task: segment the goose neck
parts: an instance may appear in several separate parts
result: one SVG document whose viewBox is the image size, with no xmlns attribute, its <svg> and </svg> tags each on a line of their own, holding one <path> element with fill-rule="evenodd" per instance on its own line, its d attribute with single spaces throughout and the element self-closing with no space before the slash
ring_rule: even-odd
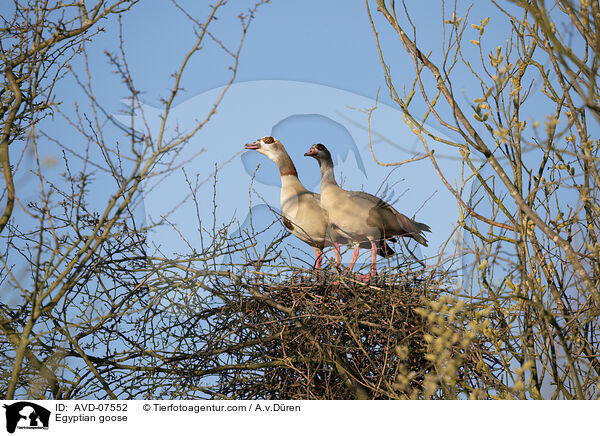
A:
<svg viewBox="0 0 600 436">
<path fill-rule="evenodd" d="M 321 175 L 321 184 L 323 185 L 330 184 L 337 185 L 334 174 L 334 169 L 332 160 L 331 159 L 319 160 Z"/>
<path fill-rule="evenodd" d="M 287 153 L 281 153 L 277 158 L 275 162 L 279 169 L 282 179 L 287 176 L 291 176 L 297 178 L 297 171 L 293 162 L 290 157 Z"/>
</svg>

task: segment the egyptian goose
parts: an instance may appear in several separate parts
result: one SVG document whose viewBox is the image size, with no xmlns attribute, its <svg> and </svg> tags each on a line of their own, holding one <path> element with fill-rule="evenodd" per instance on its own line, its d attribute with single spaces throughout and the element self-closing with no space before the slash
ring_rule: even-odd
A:
<svg viewBox="0 0 600 436">
<path fill-rule="evenodd" d="M 314 144 L 305 155 L 315 158 L 319 162 L 321 173 L 321 205 L 328 216 L 330 226 L 337 229 L 350 241 L 354 243 L 354 249 L 349 268 L 351 272 L 358 255 L 359 246 L 369 243 L 371 250 L 371 268 L 370 273 L 363 277 L 367 279 L 376 274 L 376 252 L 385 257 L 394 254 L 393 250 L 385 247 L 385 239 L 392 240 L 394 236 L 407 236 L 427 247 L 427 242 L 421 233 L 430 230 L 428 225 L 414 221 L 397 211 L 389 204 L 377 197 L 364 192 L 343 190 L 336 182 L 331 154 L 323 144 Z"/>
<path fill-rule="evenodd" d="M 322 252 L 323 248 L 336 243 L 335 258 L 336 265 L 340 264 L 339 242 L 347 242 L 336 229 L 328 228 L 328 221 L 323 210 L 320 205 L 319 195 L 307 190 L 299 180 L 296 169 L 290 157 L 280 141 L 270 136 L 265 136 L 252 143 L 246 144 L 245 149 L 255 150 L 269 158 L 278 166 L 281 177 L 280 205 L 283 224 L 291 233 L 309 245 L 314 249 L 316 258 L 315 269 L 321 269 Z"/>
</svg>

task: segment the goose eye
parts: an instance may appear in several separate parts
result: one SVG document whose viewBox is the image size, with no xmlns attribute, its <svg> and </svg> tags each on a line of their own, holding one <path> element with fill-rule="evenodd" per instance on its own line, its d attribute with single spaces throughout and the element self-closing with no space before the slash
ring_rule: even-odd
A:
<svg viewBox="0 0 600 436">
<path fill-rule="evenodd" d="M 264 143 L 269 144 L 274 142 L 274 138 L 269 136 L 265 137 L 264 136 L 263 141 Z"/>
<path fill-rule="evenodd" d="M 315 148 L 321 151 L 323 151 L 325 147 L 321 144 L 317 144 L 316 143 Z"/>
</svg>

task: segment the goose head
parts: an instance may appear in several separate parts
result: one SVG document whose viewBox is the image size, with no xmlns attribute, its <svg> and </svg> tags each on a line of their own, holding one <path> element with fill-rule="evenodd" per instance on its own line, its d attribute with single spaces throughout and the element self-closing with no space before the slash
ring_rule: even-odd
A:
<svg viewBox="0 0 600 436">
<path fill-rule="evenodd" d="M 331 154 L 327 148 L 323 144 L 315 144 L 311 146 L 309 150 L 303 155 L 312 157 L 316 159 L 320 163 L 330 161 L 332 160 Z"/>
<path fill-rule="evenodd" d="M 281 159 L 282 157 L 287 155 L 287 154 L 282 144 L 276 139 L 270 136 L 266 136 L 261 138 L 254 142 L 246 144 L 245 148 L 249 150 L 255 150 L 264 155 L 277 164 Z"/>
</svg>

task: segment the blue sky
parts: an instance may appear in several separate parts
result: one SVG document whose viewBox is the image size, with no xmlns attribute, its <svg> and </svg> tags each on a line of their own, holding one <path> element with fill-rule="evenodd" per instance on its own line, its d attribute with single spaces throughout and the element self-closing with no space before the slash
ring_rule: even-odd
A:
<svg viewBox="0 0 600 436">
<path fill-rule="evenodd" d="M 202 180 L 209 178 L 215 166 L 228 162 L 219 172 L 219 221 L 224 223 L 233 218 L 242 223 L 247 219 L 250 173 L 239 154 L 243 144 L 265 135 L 274 134 L 283 142 L 299 170 L 301 180 L 312 190 L 319 191 L 316 163 L 302 155 L 312 143 L 323 142 L 338 156 L 336 172 L 346 188 L 376 193 L 384 180 L 388 183 L 397 209 L 431 226 L 430 246 L 425 255 L 434 255 L 449 236 L 456 221 L 456 203 L 442 186 L 427 160 L 403 166 L 387 178 L 392 168 L 375 165 L 368 148 L 365 110 L 378 104 L 372 119 L 372 131 L 385 137 L 387 141 L 374 141 L 375 151 L 381 161 L 395 162 L 416 156 L 422 149 L 389 96 L 364 2 L 314 1 L 295 2 L 277 0 L 260 8 L 250 28 L 242 53 L 236 81 L 214 118 L 192 141 L 181 158 L 185 160 L 203 147 L 208 151 L 185 166 L 189 175 L 197 175 Z M 183 14 L 169 2 L 139 2 L 122 20 L 123 46 L 136 89 L 142 92 L 141 97 L 152 131 L 159 124 L 160 99 L 168 95 L 172 82 L 170 78 L 193 43 L 193 28 Z M 229 60 L 214 43 L 206 43 L 190 63 L 183 79 L 184 90 L 176 100 L 169 127 L 188 127 L 209 107 L 220 87 L 227 84 Z M 119 53 L 118 24 L 114 19 L 101 22 L 108 32 L 98 35 L 88 46 L 88 59 L 96 93 L 107 113 L 119 116 L 127 93 L 104 52 Z M 391 27 L 371 4 L 371 10 L 397 86 L 409 85 L 413 66 Z M 178 172 L 146 194 L 145 211 L 148 218 L 156 221 L 186 196 L 183 172 Z M 418 39 L 424 50 L 433 50 L 434 59 L 442 52 L 442 8 L 437 2 L 435 7 L 423 8 L 412 5 L 411 18 L 419 30 Z M 235 48 L 239 37 L 238 12 L 254 2 L 231 2 L 217 14 L 219 19 L 209 29 L 231 49 Z M 250 161 L 261 164 L 260 172 L 270 183 L 255 183 L 253 203 L 278 207 L 277 171 L 274 165 L 261 157 Z M 74 102 L 82 107 L 85 98 L 68 76 L 56 89 L 63 111 L 71 114 Z M 178 207 L 170 222 L 190 233 L 186 237 L 193 239 L 195 213 L 190 203 L 188 208 Z M 429 143 L 446 167 L 450 180 L 459 170 L 454 151 L 443 145 Z M 179 252 L 179 245 L 172 237 L 172 228 L 154 234 L 157 245 Z M 180 2 L 194 17 L 204 20 L 207 2 L 187 1 Z M 64 125 L 59 116 L 42 127 L 51 135 L 63 135 Z M 199 194 L 208 202 L 212 198 L 211 183 L 206 183 Z M 74 62 L 74 69 L 84 79 L 82 57 Z M 483 10 L 471 12 L 474 23 L 487 16 Z M 48 155 L 61 156 L 58 150 L 47 144 Z M 69 141 L 76 149 L 84 144 L 74 139 Z M 115 141 L 126 142 L 116 131 Z M 313 251 L 299 244 L 299 250 Z M 65 171 L 58 164 L 55 172 Z M 360 152 L 347 154 L 351 148 Z M 289 245 L 297 244 L 288 237 Z"/>
<path fill-rule="evenodd" d="M 188 154 L 182 156 L 183 161 L 201 146 L 208 151 L 185 167 L 189 174 L 201 174 L 201 180 L 218 163 L 228 161 L 245 143 L 271 133 L 283 142 L 299 170 L 301 180 L 312 190 L 319 191 L 317 165 L 302 155 L 312 143 L 321 142 L 340 155 L 336 172 L 348 189 L 360 189 L 376 194 L 392 168 L 375 165 L 368 149 L 365 110 L 377 104 L 375 98 L 379 97 L 379 107 L 373 116 L 373 130 L 387 137 L 394 145 L 378 144 L 377 155 L 383 161 L 400 161 L 418 154 L 416 138 L 404 123 L 400 112 L 385 104 L 393 104 L 389 98 L 372 30 L 363 2 L 293 2 L 276 1 L 261 8 L 252 24 L 241 58 L 237 80 L 211 123 L 197 135 Z M 396 200 L 395 206 L 402 212 L 432 226 L 434 230 L 427 255 L 435 255 L 450 233 L 456 220 L 435 211 L 454 207 L 455 203 L 433 173 L 427 160 L 402 167 L 387 180 L 393 187 L 390 197 Z M 214 90 L 226 83 L 218 51 L 209 51 L 209 56 L 200 57 L 187 74 L 199 74 L 199 80 L 186 80 L 186 91 L 174 113 L 173 122 L 180 126 L 190 125 L 195 116 L 214 99 Z M 169 74 L 182 56 L 184 47 L 189 47 L 189 33 L 175 31 L 159 43 L 166 55 L 150 61 L 146 50 L 133 55 L 129 65 L 141 80 L 136 82 L 139 89 L 149 89 L 142 99 L 150 106 L 157 106 L 159 90 L 151 85 Z M 241 223 L 246 220 L 250 179 L 248 168 L 243 183 L 239 180 L 241 158 L 236 158 L 219 172 L 218 194 L 225 200 L 218 201 L 220 222 L 227 222 L 234 217 Z M 169 195 L 185 184 L 184 175 L 179 173 L 155 188 L 146 197 L 146 212 L 154 222 L 178 204 L 179 199 Z M 140 16 L 131 14 L 125 24 L 126 48 L 148 44 L 146 29 L 161 26 L 165 17 L 144 5 Z M 252 205 L 265 204 L 278 209 L 278 177 L 275 165 L 250 151 L 245 157 L 261 166 L 259 172 L 276 186 L 262 185 L 259 177 L 254 186 L 256 194 Z M 179 206 L 171 216 L 171 221 L 190 231 L 189 238 L 193 241 L 195 228 L 187 221 L 195 218 L 194 208 L 190 203 L 188 208 Z M 224 14 L 218 21 L 214 33 L 235 42 L 237 21 Z M 171 230 L 166 228 L 164 233 L 156 232 L 154 241 L 163 248 L 173 243 L 176 252 L 179 246 L 170 235 Z M 374 13 L 382 29 L 382 37 L 393 43 L 394 38 L 388 26 Z M 286 244 L 311 256 L 313 251 L 289 237 Z M 208 182 L 200 192 L 202 197 L 210 200 L 212 186 Z M 360 162 L 356 161 L 357 155 L 344 153 L 349 148 L 359 149 Z M 337 137 L 333 125 L 343 126 Z M 179 12 L 172 9 L 174 26 Z M 427 19 L 437 19 L 430 14 Z"/>
<path fill-rule="evenodd" d="M 276 0 L 260 8 L 251 27 L 241 58 L 238 81 L 273 79 L 302 81 L 331 86 L 373 97 L 384 84 L 373 35 L 366 16 L 364 1 L 317 1 L 313 0 L 298 2 Z M 175 64 L 181 59 L 182 49 L 189 44 L 190 33 L 173 31 L 181 22 L 181 13 L 170 6 L 157 7 L 155 2 L 138 5 L 127 23 L 126 36 L 131 47 L 142 47 L 148 43 L 148 28 L 161 28 L 160 36 L 151 42 L 160 55 L 160 62 L 152 62 L 152 69 L 141 67 L 149 64 L 146 50 L 133 55 L 132 63 L 144 69 L 140 88 L 149 89 L 173 70 L 168 66 Z M 187 84 L 188 95 L 192 96 L 225 84 L 221 71 L 202 68 L 202 79 Z M 224 13 L 219 15 L 215 33 L 221 37 L 234 41 L 237 34 L 237 19 Z M 238 4 L 252 4 L 247 2 L 231 2 L 223 11 L 239 10 Z M 173 29 L 164 28 L 165 18 L 167 22 Z M 181 4 L 194 4 L 188 1 Z"/>
<path fill-rule="evenodd" d="M 354 161 L 354 156 L 338 161 L 338 176 L 344 177 L 347 189 L 360 189 L 376 193 L 391 168 L 377 167 L 367 149 L 366 114 L 348 108 L 368 109 L 379 98 L 380 109 L 373 116 L 373 128 L 392 140 L 401 150 L 378 148 L 379 159 L 386 161 L 400 161 L 416 155 L 416 139 L 402 121 L 401 113 L 393 111 L 386 87 L 374 37 L 363 2 L 293 2 L 275 1 L 259 10 L 251 27 L 241 56 L 237 82 L 213 121 L 195 140 L 209 151 L 186 169 L 191 173 L 205 173 L 217 162 L 227 161 L 242 144 L 268 134 L 276 135 L 286 146 L 300 172 L 300 177 L 309 189 L 319 190 L 315 161 L 301 156 L 313 142 L 323 142 L 334 150 L 357 146 L 369 170 L 365 175 L 358 169 L 363 163 Z M 416 218 L 429 224 L 436 230 L 431 247 L 437 247 L 445 241 L 455 221 L 435 212 L 441 207 L 446 210 L 454 204 L 435 177 L 426 161 L 404 167 L 388 180 L 395 185 L 396 207 L 411 217 L 430 199 Z M 172 71 L 190 43 L 187 32 L 167 32 L 157 47 L 164 55 L 155 60 L 149 59 L 147 49 L 133 54 L 129 64 L 140 79 L 136 83 L 139 88 L 149 90 L 142 99 L 150 106 L 157 106 L 159 89 L 153 86 Z M 198 80 L 187 80 L 183 97 L 174 117 L 183 126 L 203 107 L 204 97 L 227 81 L 217 63 L 223 60 L 216 50 L 207 56 L 201 57 L 189 68 L 192 75 L 200 72 Z M 142 47 L 148 44 L 147 29 L 160 27 L 166 20 L 176 26 L 181 13 L 172 9 L 165 15 L 143 4 L 125 23 L 126 51 L 132 53 L 128 47 Z M 242 223 L 245 219 L 249 176 L 244 183 L 228 183 L 239 171 L 239 161 L 235 161 L 220 172 L 218 192 L 229 202 L 219 202 L 222 222 L 235 215 Z M 154 219 L 176 205 L 176 199 L 165 203 L 165 196 L 184 181 L 180 173 L 170 182 L 164 182 L 147 197 L 146 210 Z M 224 14 L 219 16 L 214 33 L 235 42 L 237 21 Z M 255 188 L 261 198 L 252 200 L 254 205 L 263 202 L 278 208 L 278 188 L 255 183 Z M 344 126 L 355 144 L 338 143 L 321 121 L 323 117 Z M 277 184 L 276 166 L 261 157 L 247 157 L 262 164 L 260 171 Z M 373 11 L 380 28 L 381 37 L 401 49 L 388 25 Z M 442 9 L 431 11 L 417 11 L 415 19 L 441 22 Z M 176 211 L 176 222 L 183 222 L 194 213 L 181 207 Z M 210 146 L 216 138 L 226 143 L 224 147 Z M 274 127 L 288 125 L 289 133 L 282 128 L 275 132 Z M 202 194 L 210 199 L 210 184 Z M 431 179 L 424 183 L 423 174 L 429 174 Z M 168 235 L 159 238 L 163 246 Z M 348 122 L 348 117 L 353 117 L 354 125 Z"/>
</svg>

